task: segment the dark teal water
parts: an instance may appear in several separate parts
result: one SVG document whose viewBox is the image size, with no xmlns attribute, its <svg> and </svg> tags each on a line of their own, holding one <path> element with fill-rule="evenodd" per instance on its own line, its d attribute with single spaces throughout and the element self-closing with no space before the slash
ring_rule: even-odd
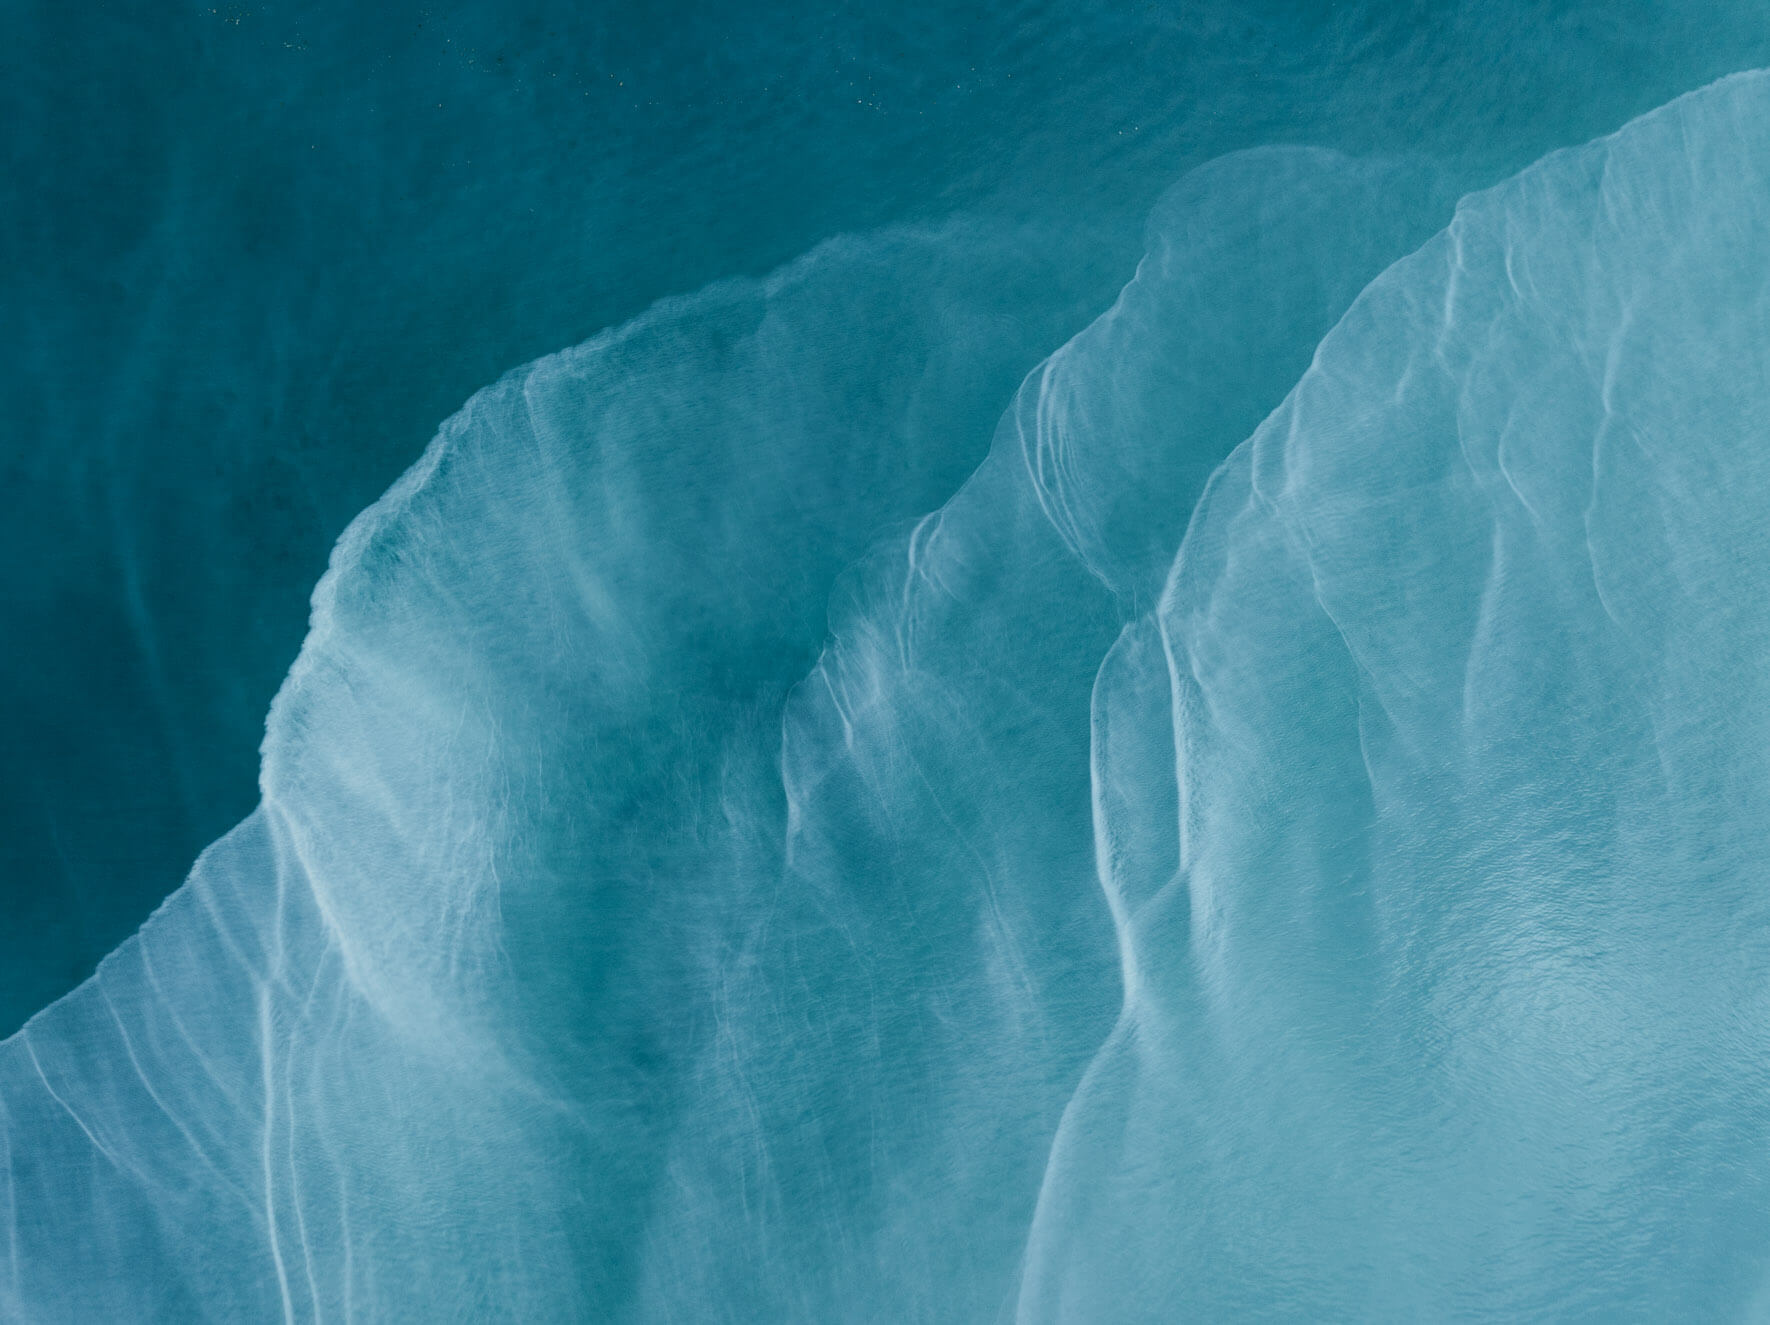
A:
<svg viewBox="0 0 1770 1325">
<path fill-rule="evenodd" d="M 1763 1069 L 1756 587 L 1764 106 L 1745 83 L 1582 150 L 1674 97 L 1770 60 L 1756 6 L 1568 3 L 873 6 L 62 6 L 16 3 L 0 58 L 0 420 L 0 751 L 0 1032 L 106 971 L 0 1050 L 7 1251 L 0 1306 L 25 1319 L 1061 1319 L 1745 1316 L 1763 1309 Z"/>
</svg>

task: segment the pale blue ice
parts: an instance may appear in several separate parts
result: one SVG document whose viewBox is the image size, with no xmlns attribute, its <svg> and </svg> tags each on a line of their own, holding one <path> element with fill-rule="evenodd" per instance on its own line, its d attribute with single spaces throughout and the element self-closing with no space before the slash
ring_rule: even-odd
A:
<svg viewBox="0 0 1770 1325">
<path fill-rule="evenodd" d="M 1164 194 L 1118 301 L 1072 335 L 1089 287 L 1066 276 L 1077 235 L 985 214 L 833 240 L 767 277 L 723 282 L 513 373 L 476 395 L 338 545 L 263 742 L 262 802 L 95 976 L 0 1046 L 0 1316 L 25 1320 L 1115 1321 L 1764 1318 L 1770 1314 L 1770 75 L 1729 78 L 1458 201 L 1462 177 L 1424 158 L 1267 146 L 1217 157 Z"/>
</svg>

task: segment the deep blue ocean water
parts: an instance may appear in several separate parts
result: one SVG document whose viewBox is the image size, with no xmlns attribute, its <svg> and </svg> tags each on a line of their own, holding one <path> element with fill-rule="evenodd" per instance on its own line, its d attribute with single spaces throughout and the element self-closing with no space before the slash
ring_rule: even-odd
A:
<svg viewBox="0 0 1770 1325">
<path fill-rule="evenodd" d="M 1764 422 L 1770 415 L 1770 84 L 1770 39 L 1757 6 L 1633 4 L 782 6 L 60 6 L 16 3 L 0 60 L 1 336 L 0 1034 L 0 1089 L 0 1314 L 19 1319 L 979 1320 L 1761 1318 L 1770 1311 L 1770 918 L 1765 895 Z"/>
</svg>

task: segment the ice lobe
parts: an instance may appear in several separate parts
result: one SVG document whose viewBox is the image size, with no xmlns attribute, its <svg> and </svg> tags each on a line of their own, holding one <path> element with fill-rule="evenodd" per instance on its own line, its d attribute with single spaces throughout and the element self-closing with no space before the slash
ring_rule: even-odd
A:
<svg viewBox="0 0 1770 1325">
<path fill-rule="evenodd" d="M 1158 610 L 1128 632 L 1101 670 L 1094 707 L 1101 876 L 1120 918 L 1127 995 L 1119 1023 L 1071 1104 L 1047 1174 L 1019 1306 L 1022 1320 L 1237 1318 L 1755 1318 L 1765 1311 L 1770 1171 L 1770 913 L 1766 909 L 1769 528 L 1770 82 L 1756 74 L 1721 83 L 1463 203 L 1451 228 L 1375 282 L 1327 339 L 1290 398 L 1217 475 L 1199 508 Z M 1177 783 L 1178 836 L 1163 841 L 1147 789 L 1164 763 Z"/>
<path fill-rule="evenodd" d="M 0 1310 L 7 1320 L 572 1319 L 621 1301 L 655 1173 L 652 1134 L 669 1132 L 670 1037 L 705 1011 L 624 998 L 646 969 L 655 990 L 719 954 L 694 930 L 698 880 L 675 871 L 684 843 L 719 826 L 716 752 L 816 659 L 830 579 L 885 527 L 939 502 L 983 454 L 992 424 L 1029 365 L 1086 319 L 1101 273 L 1052 237 L 1009 225 L 963 222 L 830 244 L 767 280 L 729 282 L 512 375 L 472 400 L 407 476 L 347 532 L 316 595 L 313 631 L 268 721 L 259 812 L 203 856 L 185 886 L 87 983 L 0 1047 Z"/>
<path fill-rule="evenodd" d="M 1435 175 L 1419 167 L 1303 150 L 1261 150 L 1219 160 L 1178 184 L 1151 219 L 1147 256 L 1113 308 L 1031 375 L 1000 425 L 991 455 L 952 500 L 845 574 L 831 600 L 829 641 L 815 669 L 790 695 L 741 821 L 758 820 L 783 795 L 784 857 L 761 861 L 754 899 L 736 894 L 724 929 L 743 938 L 708 977 L 718 1021 L 681 1088 L 696 1123 L 673 1138 L 638 1299 L 637 1319 L 980 1320 L 1011 1307 L 1050 1140 L 1082 1068 L 1110 1028 L 1119 992 L 1111 924 L 1093 884 L 1087 709 L 1094 673 L 1125 619 L 1153 600 L 1194 499 L 1213 466 L 1281 397 L 1327 329 L 1370 277 L 1443 221 Z"/>
</svg>

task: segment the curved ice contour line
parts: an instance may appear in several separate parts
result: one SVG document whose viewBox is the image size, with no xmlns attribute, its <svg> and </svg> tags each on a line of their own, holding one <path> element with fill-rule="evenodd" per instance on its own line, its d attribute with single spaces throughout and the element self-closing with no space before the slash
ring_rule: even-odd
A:
<svg viewBox="0 0 1770 1325">
<path fill-rule="evenodd" d="M 1074 306 L 1001 236 L 943 231 L 830 249 L 766 282 L 726 285 L 513 375 L 474 399 L 413 471 L 344 538 L 266 735 L 263 805 L 93 979 L 0 1047 L 0 1311 L 24 1319 L 1144 1319 L 1208 1316 L 1739 1315 L 1764 1310 L 1766 1011 L 1764 582 L 1770 322 L 1770 82 L 1733 78 L 1461 203 L 1450 228 L 1378 276 L 1444 219 L 1430 171 L 1296 150 L 1241 154 L 1188 176 L 1151 220 L 1148 256 L 1115 307 L 1026 378 L 980 468 L 931 516 L 1005 372 Z"/>
</svg>

